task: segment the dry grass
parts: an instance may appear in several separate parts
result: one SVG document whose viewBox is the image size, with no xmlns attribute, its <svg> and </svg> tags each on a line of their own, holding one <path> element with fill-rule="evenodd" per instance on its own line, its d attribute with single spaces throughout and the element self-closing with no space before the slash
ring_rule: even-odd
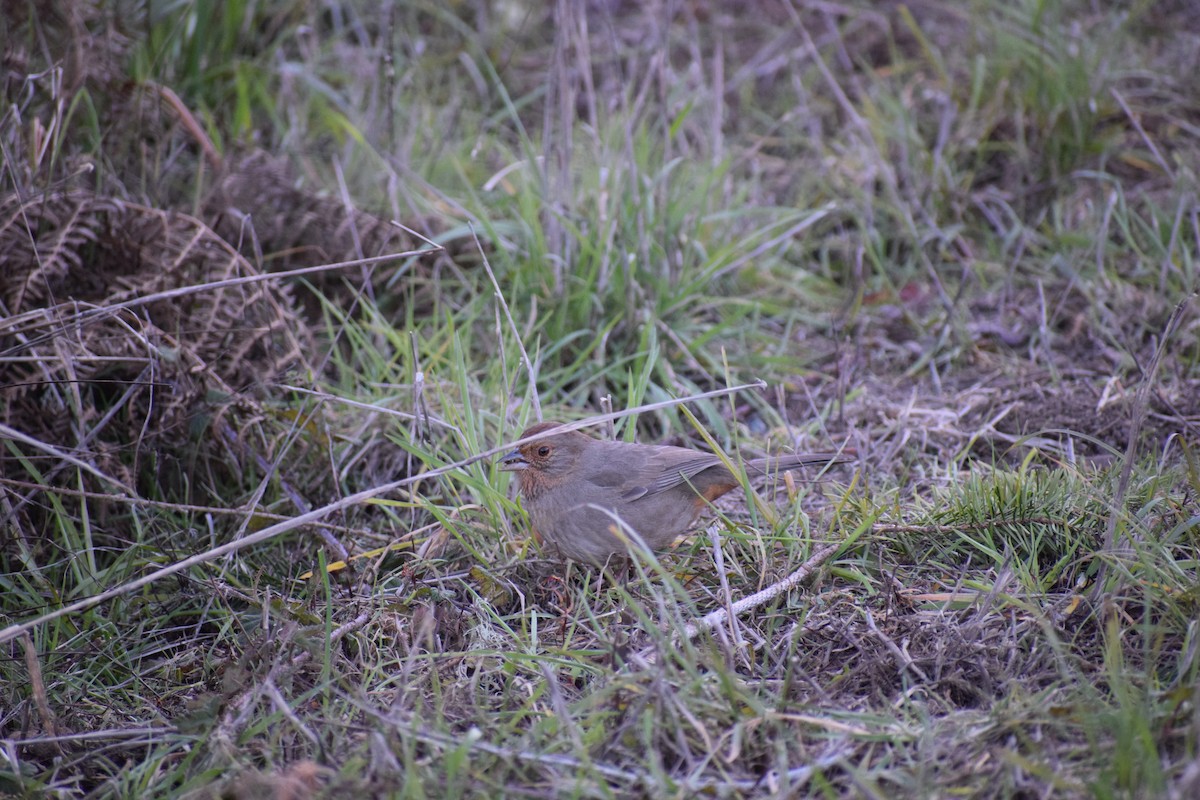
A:
<svg viewBox="0 0 1200 800">
<path fill-rule="evenodd" d="M 128 26 L 106 3 L 5 7 L 0 224 L 0 795 L 69 797 L 562 796 L 1190 797 L 1200 791 L 1197 632 L 1200 495 L 1200 323 L 1196 299 L 1200 220 L 1194 165 L 1200 152 L 1199 38 L 1187 3 L 1113 10 L 1082 2 L 945 4 L 623 3 L 324 5 L 237 3 L 214 15 L 186 5 Z M 815 481 L 780 479 L 722 499 L 707 529 L 621 576 L 551 561 L 526 540 L 524 513 L 490 458 L 535 415 L 583 420 L 608 407 L 649 409 L 596 434 L 719 446 L 732 452 L 853 446 L 861 459 Z M 710 392 L 763 378 L 768 388 Z"/>
</svg>

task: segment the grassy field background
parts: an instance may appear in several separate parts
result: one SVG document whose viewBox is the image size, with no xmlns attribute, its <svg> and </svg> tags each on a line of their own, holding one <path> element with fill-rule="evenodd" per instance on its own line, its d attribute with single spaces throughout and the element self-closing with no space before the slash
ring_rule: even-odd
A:
<svg viewBox="0 0 1200 800">
<path fill-rule="evenodd" d="M 19 797 L 1000 797 L 1191 798 L 1200 795 L 1200 299 L 1200 10 L 1187 1 L 669 2 L 114 2 L 3 4 L 0 201 L 0 795 Z M 855 449 L 859 460 L 822 474 L 746 482 L 669 553 L 637 558 L 627 578 L 558 561 L 531 542 L 522 505 L 494 456 L 537 419 L 579 420 L 652 405 L 594 428 L 594 435 L 721 449 L 736 461 L 770 451 Z"/>
</svg>

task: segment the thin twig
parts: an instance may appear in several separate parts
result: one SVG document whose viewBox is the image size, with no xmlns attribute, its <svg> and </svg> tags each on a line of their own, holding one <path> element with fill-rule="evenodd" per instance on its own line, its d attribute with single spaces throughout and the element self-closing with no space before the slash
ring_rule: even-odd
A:
<svg viewBox="0 0 1200 800">
<path fill-rule="evenodd" d="M 107 729 L 51 736 L 37 736 L 25 738 L 5 738 L 5 744 L 20 747 L 52 743 L 86 742 L 145 737 L 145 743 L 162 741 L 161 737 L 178 734 L 178 729 L 174 726 L 146 726 L 123 729 Z"/>
<path fill-rule="evenodd" d="M 824 546 L 813 553 L 801 567 L 780 581 L 734 603 L 728 608 L 720 608 L 693 622 L 688 624 L 680 634 L 681 638 L 693 638 L 702 631 L 715 629 L 724 623 L 728 615 L 739 615 L 770 602 L 774 598 L 790 590 L 807 579 L 825 562 L 840 550 L 843 543 L 839 542 Z"/>
<path fill-rule="evenodd" d="M 335 402 L 341 405 L 385 414 L 408 420 L 417 420 L 417 414 L 387 408 L 377 404 L 358 401 L 353 400 L 325 392 L 289 384 L 273 384 L 279 388 L 316 397 L 325 401 Z M 419 420 L 424 423 L 430 423 L 461 435 L 461 430 L 456 426 L 430 414 L 422 403 L 422 413 Z"/>
<path fill-rule="evenodd" d="M 491 743 L 479 728 L 473 728 L 464 736 L 457 736 L 433 730 L 410 716 L 384 712 L 353 697 L 350 701 L 392 730 L 400 731 L 424 743 L 441 749 L 470 750 L 488 754 L 503 759 L 506 763 L 524 762 L 555 770 L 562 769 L 574 774 L 594 773 L 612 781 L 617 781 L 634 786 L 654 786 L 652 775 L 632 771 L 594 760 L 584 760 L 569 755 L 511 748 Z M 769 771 L 763 778 L 751 779 L 708 780 L 699 776 L 683 776 L 678 783 L 684 797 L 702 794 L 719 794 L 722 787 L 744 792 L 760 790 L 764 787 L 764 779 L 778 781 L 784 778 L 791 784 L 801 784 L 808 781 L 816 770 L 830 770 L 845 760 L 844 753 L 834 753 L 798 767 L 792 767 L 783 772 Z"/>
<path fill-rule="evenodd" d="M 347 496 L 335 502 L 169 565 L 103 592 L 80 600 L 26 622 L 12 625 L 0 631 L 0 644 L 42 624 L 81 611 L 118 596 L 129 593 L 163 578 L 271 539 L 302 526 L 318 522 L 326 517 L 372 498 L 427 479 L 449 473 L 504 452 L 509 452 L 515 447 L 565 432 L 604 423 L 609 420 L 748 390 L 766 388 L 765 382 L 758 381 L 681 398 L 662 401 L 565 424 L 513 442 L 498 446 L 456 462 Z"/>
<path fill-rule="evenodd" d="M 299 731 L 311 742 L 320 749 L 322 741 L 298 716 L 278 688 L 273 678 L 269 677 L 263 683 L 263 691 L 272 702 L 278 712 L 292 723 L 295 728 Z"/>
<path fill-rule="evenodd" d="M 901 650 L 899 646 L 889 637 L 879 630 L 870 609 L 862 609 L 862 614 L 868 627 L 875 636 L 892 656 L 897 666 L 900 671 L 909 670 L 923 683 L 929 683 L 929 679 L 925 672 L 918 667 L 913 659 Z"/>
<path fill-rule="evenodd" d="M 118 488 L 124 492 L 130 497 L 136 498 L 138 494 L 136 490 L 128 486 L 117 479 L 104 473 L 97 468 L 61 449 L 26 434 L 0 422 L 0 435 L 28 445 L 44 452 L 58 459 L 69 463 L 93 475 L 102 481 Z"/>
<path fill-rule="evenodd" d="M 292 517 L 245 506 L 231 507 L 220 507 L 151 500 L 144 498 L 47 485 L 0 476 L 0 485 L 39 492 L 84 499 L 126 503 L 142 507 L 157 508 L 183 513 L 239 516 L 248 514 L 255 518 L 264 520 L 283 521 Z M 324 522 L 313 524 L 338 533 L 365 536 L 378 536 L 374 530 L 363 528 L 356 528 Z M 11 512 L 5 512 L 5 517 L 11 516 Z"/>
<path fill-rule="evenodd" d="M 736 648 L 743 639 L 743 637 L 738 629 L 736 615 L 733 611 L 734 602 L 732 596 L 732 592 L 724 562 L 719 523 L 715 522 L 709 526 L 709 533 L 713 549 L 713 563 L 719 582 L 721 596 L 724 606 L 722 610 L 726 611 L 726 619 L 729 623 L 729 635 Z"/>
<path fill-rule="evenodd" d="M 72 324 L 78 324 L 96 317 L 112 315 L 116 311 L 141 307 L 149 304 L 232 287 L 277 280 L 418 256 L 436 252 L 432 250 L 413 250 L 322 265 L 312 266 L 277 272 L 262 273 L 179 287 L 133 298 L 122 302 L 106 305 L 88 304 L 72 301 L 30 311 L 0 320 L 0 328 L 13 329 L 29 321 L 47 322 L 53 320 L 49 312 L 73 306 L 90 305 L 89 309 L 79 314 Z M 23 343 L 0 354 L 6 355 L 27 347 L 30 343 Z"/>
</svg>

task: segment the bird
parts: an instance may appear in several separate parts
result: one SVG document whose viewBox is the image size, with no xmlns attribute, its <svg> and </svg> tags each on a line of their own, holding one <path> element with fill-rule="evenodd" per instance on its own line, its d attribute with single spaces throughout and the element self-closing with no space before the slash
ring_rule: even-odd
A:
<svg viewBox="0 0 1200 800">
<path fill-rule="evenodd" d="M 716 455 L 680 447 L 599 440 L 573 429 L 523 444 L 501 458 L 500 470 L 516 472 L 517 483 L 535 537 L 549 550 L 566 559 L 601 566 L 617 557 L 624 558 L 634 546 L 618 519 L 639 536 L 651 550 L 663 550 L 690 527 L 711 502 L 742 484 Z M 811 453 L 751 459 L 743 463 L 749 474 L 760 474 L 807 465 L 842 463 L 853 459 L 842 453 Z M 540 422 L 524 430 L 521 440 L 562 426 L 557 422 Z"/>
</svg>

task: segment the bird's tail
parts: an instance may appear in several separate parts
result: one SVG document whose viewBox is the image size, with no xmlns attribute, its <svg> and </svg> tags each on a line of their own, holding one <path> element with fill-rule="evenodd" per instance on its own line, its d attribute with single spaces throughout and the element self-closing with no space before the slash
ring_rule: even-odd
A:
<svg viewBox="0 0 1200 800">
<path fill-rule="evenodd" d="M 849 448 L 835 453 L 799 453 L 746 460 L 745 465 L 748 471 L 754 474 L 766 474 L 808 466 L 821 466 L 851 462 L 857 459 L 857 455 L 854 450 Z"/>
</svg>

